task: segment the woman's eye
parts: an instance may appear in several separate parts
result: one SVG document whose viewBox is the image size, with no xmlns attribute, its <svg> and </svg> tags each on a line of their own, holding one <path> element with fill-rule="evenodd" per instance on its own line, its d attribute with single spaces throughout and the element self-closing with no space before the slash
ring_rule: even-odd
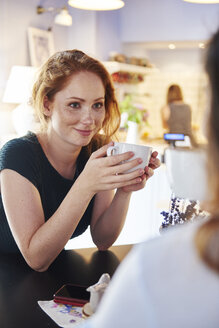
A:
<svg viewBox="0 0 219 328">
<path fill-rule="evenodd" d="M 100 109 L 105 105 L 101 102 L 97 102 L 99 103 L 95 103 L 93 106 L 94 109 Z"/>
<path fill-rule="evenodd" d="M 76 109 L 80 108 L 80 103 L 76 102 L 74 102 L 70 104 L 70 107 L 74 109 Z"/>
</svg>

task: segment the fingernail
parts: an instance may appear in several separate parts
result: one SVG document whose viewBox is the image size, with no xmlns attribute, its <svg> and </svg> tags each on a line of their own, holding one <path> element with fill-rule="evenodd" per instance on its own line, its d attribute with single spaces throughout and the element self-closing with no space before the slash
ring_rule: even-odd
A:
<svg viewBox="0 0 219 328">
<path fill-rule="evenodd" d="M 152 176 L 154 173 L 153 169 L 149 168 L 149 174 Z"/>
<path fill-rule="evenodd" d="M 142 163 L 142 159 L 140 159 L 142 158 L 138 159 L 138 163 L 142 164 L 140 163 Z"/>
<path fill-rule="evenodd" d="M 146 172 L 142 169 L 140 169 L 139 172 L 140 175 L 142 175 Z"/>
</svg>

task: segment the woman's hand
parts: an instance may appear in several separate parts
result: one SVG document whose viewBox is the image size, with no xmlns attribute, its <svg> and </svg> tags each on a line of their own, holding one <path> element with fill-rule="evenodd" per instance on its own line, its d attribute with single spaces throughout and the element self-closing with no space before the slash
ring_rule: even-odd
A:
<svg viewBox="0 0 219 328">
<path fill-rule="evenodd" d="M 156 151 L 154 151 L 151 156 L 150 160 L 149 161 L 149 165 L 145 167 L 145 172 L 141 177 L 140 176 L 141 182 L 132 185 L 121 187 L 122 191 L 126 192 L 130 192 L 140 190 L 144 188 L 147 180 L 154 174 L 154 170 L 160 167 L 161 164 L 159 159 L 157 158 L 158 154 L 158 152 Z"/>
<path fill-rule="evenodd" d="M 85 189 L 93 194 L 105 190 L 110 190 L 114 189 L 128 186 L 133 185 L 132 189 L 139 189 L 143 188 L 135 185 L 141 184 L 151 173 L 148 169 L 137 169 L 129 173 L 124 173 L 142 163 L 142 159 L 140 158 L 130 159 L 134 156 L 134 152 L 127 152 L 122 154 L 106 157 L 106 154 L 108 147 L 114 145 L 111 143 L 102 147 L 93 153 L 90 157 L 84 169 L 80 175 L 77 180 L 80 181 L 80 185 Z M 157 152 L 155 156 L 157 156 Z"/>
</svg>

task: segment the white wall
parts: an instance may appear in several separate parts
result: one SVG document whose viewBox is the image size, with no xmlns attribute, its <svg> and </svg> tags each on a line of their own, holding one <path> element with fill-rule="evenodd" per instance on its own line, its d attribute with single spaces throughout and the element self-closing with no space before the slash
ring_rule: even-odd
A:
<svg viewBox="0 0 219 328">
<path fill-rule="evenodd" d="M 11 0 L 2 0 L 0 3 L 0 37 L 1 41 L 0 46 L 0 99 L 1 97 L 12 65 L 30 65 L 30 60 L 28 48 L 27 29 L 29 26 L 43 29 L 47 29 L 52 24 L 49 14 L 37 15 L 36 12 L 36 8 L 39 3 L 39 0 L 21 0 L 17 1 Z M 66 33 L 61 33 L 63 34 L 56 37 L 55 44 L 62 44 L 66 39 Z M 57 33 L 59 29 L 63 31 L 63 27 L 56 27 Z M 62 4 L 66 1 L 63 0 L 59 2 Z M 1 103 L 1 109 L 5 105 Z"/>
<path fill-rule="evenodd" d="M 117 12 L 98 13 L 91 11 L 87 11 L 76 9 L 69 7 L 69 11 L 73 18 L 73 23 L 71 27 L 66 27 L 53 24 L 54 14 L 48 13 L 37 15 L 36 11 L 36 7 L 40 4 L 40 0 L 0 0 L 0 65 L 0 97 L 1 99 L 10 70 L 13 65 L 30 65 L 30 61 L 28 45 L 27 32 L 27 27 L 34 27 L 47 30 L 51 26 L 54 37 L 55 51 L 76 48 L 80 49 L 103 60 L 102 56 L 107 56 L 107 53 L 112 47 L 119 48 L 119 36 L 117 32 L 119 17 Z M 59 0 L 58 2 L 54 0 L 47 0 L 42 3 L 44 7 L 61 7 L 66 4 L 66 0 Z M 1 108 L 7 108 L 7 105 L 1 103 Z"/>
<path fill-rule="evenodd" d="M 119 10 L 112 11 L 106 12 L 101 12 L 97 13 L 96 27 L 97 33 L 97 48 L 96 48 L 99 58 L 105 61 L 108 60 L 110 51 L 114 51 L 120 53 L 121 51 L 121 37 L 120 33 L 121 27 L 120 17 L 122 8 Z"/>
<path fill-rule="evenodd" d="M 210 34 L 215 31 L 216 28 L 219 24 L 219 4 L 204 5 L 188 3 L 181 0 L 125 0 L 126 5 L 121 12 L 121 38 L 123 42 L 138 42 L 161 41 L 165 41 L 178 40 L 182 41 L 189 40 L 203 40 L 208 39 Z"/>
</svg>

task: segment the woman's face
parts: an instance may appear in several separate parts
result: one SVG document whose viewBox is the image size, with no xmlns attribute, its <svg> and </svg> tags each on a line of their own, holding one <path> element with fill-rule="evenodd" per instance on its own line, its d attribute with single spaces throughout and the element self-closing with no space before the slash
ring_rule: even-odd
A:
<svg viewBox="0 0 219 328">
<path fill-rule="evenodd" d="M 66 142 L 80 147 L 88 144 L 96 133 L 101 129 L 105 116 L 105 90 L 102 81 L 96 74 L 89 72 L 81 72 L 72 76 L 67 85 L 60 91 L 55 94 L 54 98 L 51 102 L 46 98 L 44 102 L 45 111 L 44 114 L 50 118 L 50 131 Z"/>
</svg>

